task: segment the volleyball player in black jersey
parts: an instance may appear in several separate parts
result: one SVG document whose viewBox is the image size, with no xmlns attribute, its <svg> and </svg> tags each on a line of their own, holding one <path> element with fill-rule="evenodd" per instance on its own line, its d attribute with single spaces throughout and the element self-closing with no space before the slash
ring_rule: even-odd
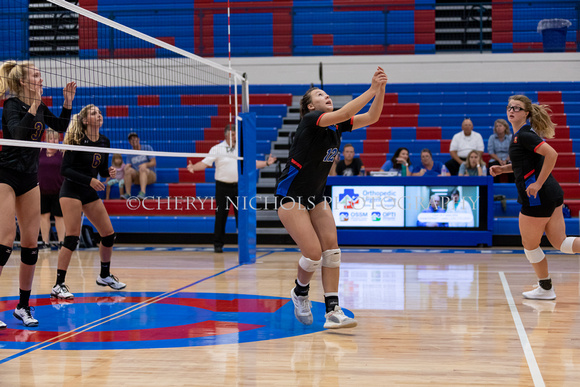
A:
<svg viewBox="0 0 580 387">
<path fill-rule="evenodd" d="M 297 129 L 294 141 L 291 147 L 287 164 L 277 183 L 276 194 L 279 218 L 300 249 L 302 256 L 298 263 L 298 272 L 295 288 L 290 292 L 295 308 L 295 316 L 300 322 L 307 325 L 312 324 L 313 318 L 308 294 L 310 280 L 318 267 L 322 266 L 322 281 L 326 303 L 325 328 L 344 328 L 357 326 L 357 321 L 345 315 L 339 306 L 338 293 L 341 252 L 338 246 L 336 227 L 330 206 L 323 196 L 327 178 L 335 157 L 340 149 L 341 133 L 370 125 L 378 121 L 382 112 L 387 76 L 380 66 L 373 76 L 370 88 L 361 95 L 338 110 L 333 112 L 333 103 L 329 96 L 322 90 L 315 88 L 308 90 L 301 100 L 301 120 Z M 373 99 L 371 106 L 367 113 L 355 115 Z"/>
<path fill-rule="evenodd" d="M 566 237 L 562 207 L 564 197 L 562 188 L 551 174 L 559 154 L 542 138 L 553 138 L 555 133 L 555 124 L 551 121 L 546 105 L 532 104 L 530 99 L 522 94 L 509 97 L 507 109 L 508 119 L 512 126 L 514 134 L 509 149 L 509 156 L 512 163 L 502 166 L 496 165 L 489 168 L 492 176 L 513 172 L 518 193 L 518 201 L 522 206 L 519 216 L 519 227 L 525 254 L 532 266 L 538 278 L 538 285 L 535 289 L 523 293 L 523 298 L 543 300 L 554 300 L 556 296 L 549 273 L 547 260 L 540 246 L 542 235 L 545 233 L 552 246 L 567 254 L 580 253 L 580 239 L 573 237 Z"/>
<path fill-rule="evenodd" d="M 21 258 L 19 278 L 20 290 L 20 299 L 13 315 L 27 326 L 38 326 L 38 321 L 32 316 L 29 301 L 38 253 L 38 241 L 40 221 L 40 191 L 38 185 L 38 164 L 40 148 L 22 148 L 10 146 L 3 146 L 0 152 L 0 273 L 10 257 L 16 232 L 15 216 L 17 219 L 21 240 Z M 43 89 L 43 80 L 40 72 L 32 62 L 7 61 L 0 66 L 0 99 L 10 96 L 4 101 L 2 117 L 3 138 L 30 141 L 40 141 L 47 125 L 60 132 L 65 132 L 70 120 L 72 104 L 76 91 L 76 84 L 72 81 L 64 87 L 64 103 L 60 116 L 56 117 L 41 100 Z M 0 329 L 7 326 L 0 320 Z"/>
<path fill-rule="evenodd" d="M 56 283 L 51 292 L 51 296 L 62 299 L 70 299 L 74 298 L 64 283 L 67 271 L 73 251 L 77 248 L 82 224 L 82 212 L 86 215 L 90 222 L 95 226 L 101 237 L 99 251 L 101 262 L 101 271 L 95 282 L 101 286 L 108 286 L 116 290 L 122 289 L 127 286 L 110 273 L 110 262 L 115 238 L 115 234 L 108 214 L 104 205 L 97 192 L 105 189 L 104 184 L 97 178 L 99 174 L 104 177 L 116 177 L 116 171 L 114 167 L 108 167 L 108 153 L 100 152 L 66 151 L 63 160 L 61 172 L 65 178 L 60 193 L 60 200 L 65 226 L 65 236 L 62 248 L 59 252 Z M 110 148 L 110 140 L 99 132 L 104 119 L 98 108 L 92 104 L 86 106 L 73 118 L 64 140 L 65 144 Z"/>
</svg>

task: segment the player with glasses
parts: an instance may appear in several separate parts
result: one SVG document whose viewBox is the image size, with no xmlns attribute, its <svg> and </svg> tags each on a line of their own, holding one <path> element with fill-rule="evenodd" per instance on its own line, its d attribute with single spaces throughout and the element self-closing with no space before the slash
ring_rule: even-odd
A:
<svg viewBox="0 0 580 387">
<path fill-rule="evenodd" d="M 535 289 L 523 293 L 524 299 L 551 300 L 556 298 L 549 272 L 547 259 L 539 244 L 544 232 L 552 246 L 567 254 L 580 253 L 580 239 L 575 237 L 567 237 L 565 231 L 565 223 L 562 210 L 563 200 L 563 190 L 551 173 L 556 163 L 558 153 L 542 138 L 553 138 L 555 134 L 555 126 L 548 113 L 552 111 L 545 105 L 533 104 L 529 98 L 523 95 L 514 95 L 509 98 L 507 109 L 508 119 L 512 126 L 514 134 L 509 149 L 509 155 L 512 163 L 501 166 L 495 165 L 490 168 L 491 175 L 496 176 L 505 173 L 513 173 L 518 193 L 518 201 L 522 206 L 519 216 L 519 227 L 525 254 L 532 266 L 538 278 L 538 285 Z"/>
</svg>

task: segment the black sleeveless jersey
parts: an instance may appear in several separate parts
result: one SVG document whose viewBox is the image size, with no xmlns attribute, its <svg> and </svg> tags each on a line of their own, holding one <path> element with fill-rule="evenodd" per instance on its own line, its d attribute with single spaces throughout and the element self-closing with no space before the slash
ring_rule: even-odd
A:
<svg viewBox="0 0 580 387">
<path fill-rule="evenodd" d="M 3 107 L 2 122 L 3 138 L 30 141 L 40 141 L 47 126 L 59 132 L 65 132 L 70 121 L 71 113 L 71 109 L 63 108 L 59 117 L 55 116 L 44 103 L 41 103 L 37 110 L 36 117 L 27 112 L 31 106 L 26 104 L 16 97 L 13 97 L 6 100 Z M 40 148 L 28 148 L 8 146 L 2 146 L 0 153 L 0 167 L 1 167 L 25 173 L 37 173 Z"/>
<path fill-rule="evenodd" d="M 68 180 L 81 185 L 90 186 L 91 180 L 99 175 L 103 177 L 109 177 L 108 166 L 109 153 L 97 152 L 72 151 L 66 150 L 61 167 L 61 174 Z M 82 139 L 79 145 L 97 147 L 110 148 L 110 140 L 100 133 L 98 140 L 93 142 L 85 135 Z"/>
<path fill-rule="evenodd" d="M 550 174 L 539 191 L 536 198 L 527 196 L 526 189 L 528 186 L 536 181 L 541 171 L 545 157 L 535 152 L 544 141 L 529 125 L 524 125 L 519 131 L 512 136 L 512 140 L 509 149 L 509 154 L 512 165 L 515 181 L 518 192 L 518 202 L 525 206 L 536 206 L 549 203 L 557 202 L 563 198 L 563 191 L 556 179 Z"/>
<path fill-rule="evenodd" d="M 341 142 L 342 133 L 352 131 L 352 118 L 339 124 L 321 128 L 318 124 L 320 119 L 325 113 L 321 111 L 313 111 L 306 114 L 300 122 L 295 134 L 294 141 L 290 149 L 287 163 L 281 175 L 278 179 L 275 194 L 281 196 L 302 196 L 307 197 L 323 194 L 328 176 L 334 159 L 338 152 Z"/>
</svg>

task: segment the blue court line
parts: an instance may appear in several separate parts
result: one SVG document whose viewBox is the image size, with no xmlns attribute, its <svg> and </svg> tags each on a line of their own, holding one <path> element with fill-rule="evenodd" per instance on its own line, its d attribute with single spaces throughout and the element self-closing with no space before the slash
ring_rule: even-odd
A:
<svg viewBox="0 0 580 387">
<path fill-rule="evenodd" d="M 14 359 L 18 358 L 34 351 L 44 349 L 63 340 L 84 332 L 132 312 L 143 307 L 171 296 L 195 285 L 223 274 L 242 266 L 241 263 L 230 268 L 223 270 L 220 272 L 204 278 L 170 292 L 163 293 L 157 296 L 141 302 L 119 311 L 115 313 L 61 334 L 51 339 L 51 340 L 36 344 L 20 352 L 6 358 L 0 360 L 0 365 Z M 272 251 L 257 257 L 257 259 L 264 257 L 272 253 Z"/>
<path fill-rule="evenodd" d="M 524 254 L 524 249 L 499 249 L 483 248 L 465 249 L 411 248 L 353 248 L 341 247 L 342 253 L 430 253 L 453 254 L 514 254 L 519 255 Z M 159 251 L 182 252 L 213 252 L 213 248 L 201 247 L 143 247 L 122 246 L 113 248 L 116 251 Z M 281 252 L 301 252 L 297 247 L 283 248 L 271 247 L 273 248 L 261 247 L 255 251 L 272 253 Z M 555 255 L 566 255 L 559 250 L 544 250 L 544 254 Z M 238 248 L 224 248 L 224 252 L 238 252 Z"/>
</svg>

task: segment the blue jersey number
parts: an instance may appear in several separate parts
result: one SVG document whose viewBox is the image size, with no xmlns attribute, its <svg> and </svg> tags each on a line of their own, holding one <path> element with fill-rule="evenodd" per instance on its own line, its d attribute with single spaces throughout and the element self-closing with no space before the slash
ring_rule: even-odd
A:
<svg viewBox="0 0 580 387">
<path fill-rule="evenodd" d="M 323 160 L 323 162 L 333 162 L 334 158 L 337 154 L 338 153 L 338 149 L 336 148 L 331 148 L 329 149 L 328 149 L 327 153 Z"/>
</svg>

